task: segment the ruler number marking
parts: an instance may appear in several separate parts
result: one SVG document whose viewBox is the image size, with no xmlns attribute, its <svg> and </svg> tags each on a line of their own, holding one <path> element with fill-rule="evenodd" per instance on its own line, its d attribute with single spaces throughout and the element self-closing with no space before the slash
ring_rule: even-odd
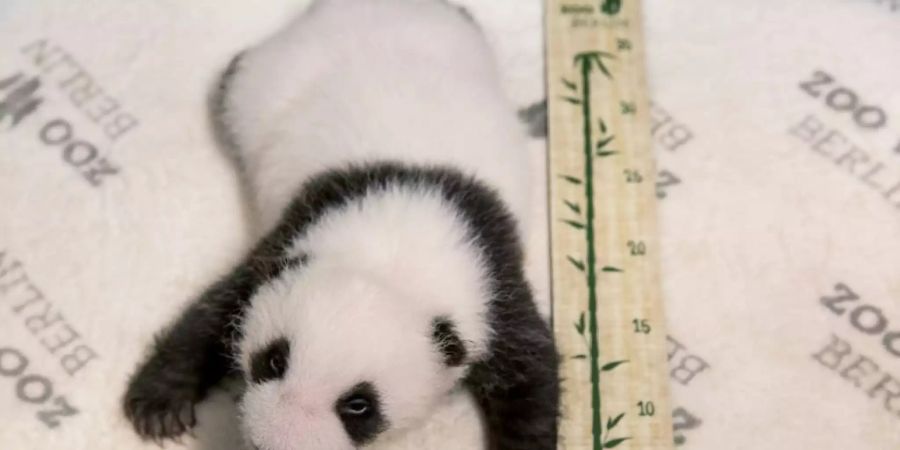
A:
<svg viewBox="0 0 900 450">
<path fill-rule="evenodd" d="M 635 169 L 627 169 L 623 171 L 627 183 L 640 183 L 643 181 L 643 177 L 639 171 Z"/>
<path fill-rule="evenodd" d="M 652 328 L 649 323 L 648 319 L 642 319 L 636 318 L 631 321 L 634 326 L 634 333 L 641 334 L 650 334 Z"/>
<path fill-rule="evenodd" d="M 637 405 L 639 409 L 639 417 L 650 417 L 654 416 L 655 412 L 655 404 L 651 401 L 638 401 Z"/>
<path fill-rule="evenodd" d="M 630 240 L 627 242 L 627 246 L 631 255 L 634 256 L 642 256 L 646 255 L 646 244 L 642 241 L 638 241 Z"/>
</svg>

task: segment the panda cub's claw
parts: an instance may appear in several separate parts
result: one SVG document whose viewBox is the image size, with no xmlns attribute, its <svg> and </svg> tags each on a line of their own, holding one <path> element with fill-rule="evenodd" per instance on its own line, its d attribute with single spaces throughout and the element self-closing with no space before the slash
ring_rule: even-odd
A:
<svg viewBox="0 0 900 450">
<path fill-rule="evenodd" d="M 137 433 L 142 439 L 160 442 L 165 439 L 176 439 L 192 429 L 197 423 L 195 412 L 195 396 L 190 392 L 179 389 L 157 384 L 150 386 L 143 386 L 138 383 L 132 383 L 124 400 L 125 414 Z"/>
</svg>

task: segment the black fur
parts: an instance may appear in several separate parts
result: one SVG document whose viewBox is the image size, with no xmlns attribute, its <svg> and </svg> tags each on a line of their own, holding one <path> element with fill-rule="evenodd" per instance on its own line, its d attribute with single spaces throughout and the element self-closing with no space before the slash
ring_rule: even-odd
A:
<svg viewBox="0 0 900 450">
<path fill-rule="evenodd" d="M 435 345 L 444 358 L 444 363 L 449 367 L 456 367 L 462 365 L 467 354 L 467 350 L 463 342 L 456 331 L 455 325 L 450 319 L 443 317 L 435 318 L 432 324 L 432 339 Z"/>
<path fill-rule="evenodd" d="M 123 402 L 124 412 L 141 438 L 159 441 L 163 439 L 177 437 L 196 425 L 194 406 L 205 398 L 209 390 L 230 374 L 236 373 L 232 363 L 233 348 L 239 337 L 238 322 L 257 288 L 296 263 L 284 257 L 283 251 L 287 237 L 282 230 L 277 229 L 269 236 L 260 242 L 244 261 L 208 289 L 184 311 L 172 325 L 158 335 L 150 355 L 131 378 Z"/>
<path fill-rule="evenodd" d="M 444 184 L 445 196 L 456 204 L 467 220 L 474 239 L 479 246 L 487 263 L 492 294 L 488 315 L 492 332 L 486 360 L 473 363 L 466 381 L 482 408 L 488 423 L 490 449 L 495 450 L 550 450 L 556 448 L 557 424 L 559 407 L 558 355 L 549 329 L 537 312 L 529 285 L 524 277 L 524 257 L 515 221 L 496 194 L 474 181 L 451 176 L 452 181 Z"/>
<path fill-rule="evenodd" d="M 467 223 L 472 241 L 481 251 L 489 273 L 491 299 L 487 307 L 492 331 L 486 358 L 470 363 L 466 383 L 477 399 L 487 418 L 492 450 L 550 450 L 556 448 L 556 428 L 559 404 L 558 358 L 549 329 L 537 312 L 524 272 L 522 248 L 514 219 L 493 190 L 453 169 L 438 167 L 413 167 L 395 163 L 376 163 L 325 172 L 308 181 L 284 213 L 279 224 L 233 272 L 206 291 L 160 339 L 151 357 L 132 379 L 125 401 L 126 413 L 140 435 L 155 439 L 178 436 L 194 424 L 193 408 L 230 370 L 228 352 L 239 337 L 237 327 L 252 295 L 259 286 L 280 273 L 286 265 L 284 253 L 293 239 L 329 210 L 365 196 L 369 192 L 391 186 L 426 187 L 438 190 L 447 202 L 458 209 Z"/>
<path fill-rule="evenodd" d="M 363 445 L 373 440 L 382 432 L 388 428 L 388 422 L 382 414 L 380 397 L 377 391 L 371 383 L 364 382 L 357 385 L 343 395 L 335 404 L 335 411 L 340 418 L 344 427 L 352 441 L 357 445 Z M 364 412 L 354 413 L 350 407 L 351 402 L 363 402 L 367 407 Z"/>
</svg>

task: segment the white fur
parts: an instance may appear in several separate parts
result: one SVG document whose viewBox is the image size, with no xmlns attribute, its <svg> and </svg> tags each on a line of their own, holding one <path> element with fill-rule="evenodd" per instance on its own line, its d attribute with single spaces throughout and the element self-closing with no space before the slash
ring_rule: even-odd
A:
<svg viewBox="0 0 900 450">
<path fill-rule="evenodd" d="M 292 24 L 243 56 L 226 103 L 227 118 L 233 126 L 260 211 L 261 229 L 269 230 L 301 183 L 315 173 L 351 162 L 388 159 L 414 163 L 446 163 L 473 174 L 497 188 L 516 216 L 524 222 L 529 206 L 529 169 L 524 132 L 512 106 L 503 95 L 492 54 L 479 30 L 456 10 L 438 0 L 321 0 Z"/>
<path fill-rule="evenodd" d="M 270 449 L 347 449 L 350 445 L 333 410 L 335 400 L 359 382 L 370 381 L 379 391 L 393 434 L 418 425 L 456 387 L 463 369 L 446 369 L 431 340 L 431 319 L 442 315 L 452 318 L 475 359 L 483 350 L 489 331 L 484 315 L 488 295 L 478 254 L 469 241 L 464 223 L 439 195 L 426 189 L 388 189 L 328 213 L 295 243 L 295 250 L 310 256 L 306 266 L 286 271 L 259 291 L 245 320 L 245 337 L 241 345 L 240 364 L 249 373 L 249 356 L 279 337 L 287 337 L 291 344 L 290 366 L 283 380 L 251 386 L 244 398 L 243 415 L 251 440 Z"/>
<path fill-rule="evenodd" d="M 529 167 L 523 130 L 502 91 L 490 51 L 477 28 L 453 8 L 437 0 L 321 0 L 292 24 L 243 56 L 226 99 L 226 118 L 232 125 L 259 212 L 261 231 L 270 230 L 302 183 L 323 170 L 370 161 L 392 160 L 408 163 L 447 164 L 475 176 L 497 189 L 523 227 L 529 206 Z M 391 428 L 374 445 L 397 441 L 400 433 L 417 426 L 457 387 L 463 370 L 445 368 L 431 341 L 431 319 L 443 315 L 452 318 L 473 359 L 484 352 L 489 330 L 485 319 L 487 298 L 485 273 L 457 212 L 426 188 L 391 188 L 327 214 L 294 243 L 293 252 L 308 254 L 308 264 L 285 272 L 258 292 L 247 315 L 239 362 L 248 370 L 249 355 L 278 337 L 287 337 L 291 343 L 290 365 L 284 379 L 250 386 L 241 406 L 245 430 L 254 442 L 272 450 L 344 450 L 353 448 L 332 408 L 339 395 L 360 381 L 371 381 L 380 392 Z"/>
</svg>

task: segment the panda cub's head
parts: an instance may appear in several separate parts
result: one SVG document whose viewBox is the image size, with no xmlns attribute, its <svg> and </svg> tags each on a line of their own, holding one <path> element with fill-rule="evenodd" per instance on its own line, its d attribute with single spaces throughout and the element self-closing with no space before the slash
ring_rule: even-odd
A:
<svg viewBox="0 0 900 450">
<path fill-rule="evenodd" d="M 397 189 L 366 196 L 329 213 L 312 225 L 288 252 L 295 262 L 257 290 L 243 318 L 237 352 L 248 385 L 240 406 L 245 435 L 255 448 L 266 450 L 347 450 L 364 446 L 390 434 L 418 425 L 460 382 L 469 363 L 481 353 L 487 330 L 483 305 L 486 297 L 477 255 L 459 218 L 440 198 L 417 189 Z"/>
</svg>

